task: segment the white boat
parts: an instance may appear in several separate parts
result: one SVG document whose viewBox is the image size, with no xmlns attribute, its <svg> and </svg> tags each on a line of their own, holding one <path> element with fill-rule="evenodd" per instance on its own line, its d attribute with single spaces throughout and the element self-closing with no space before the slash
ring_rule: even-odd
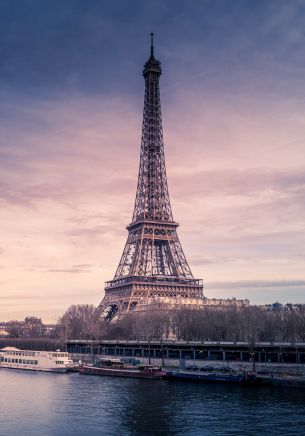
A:
<svg viewBox="0 0 305 436">
<path fill-rule="evenodd" d="M 69 359 L 68 353 L 57 351 L 53 352 L 45 351 L 23 350 L 13 347 L 6 347 L 0 350 L 0 368 L 4 368 L 19 369 L 39 371 L 58 372 L 67 372 L 73 365 L 73 361 Z"/>
</svg>

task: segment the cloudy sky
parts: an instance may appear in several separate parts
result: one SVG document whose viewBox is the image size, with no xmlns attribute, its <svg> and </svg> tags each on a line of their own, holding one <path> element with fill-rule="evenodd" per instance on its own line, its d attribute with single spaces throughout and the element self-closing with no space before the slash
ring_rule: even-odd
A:
<svg viewBox="0 0 305 436">
<path fill-rule="evenodd" d="M 180 224 L 179 235 L 194 275 L 204 279 L 206 296 L 249 298 L 253 303 L 284 302 L 305 302 L 305 0 L 184 0 L 151 1 L 129 0 L 0 0 L 0 320 L 21 319 L 26 315 L 40 316 L 46 321 L 55 321 L 70 304 L 83 303 L 98 304 L 103 296 L 104 281 L 113 278 L 127 235 L 126 226 L 131 220 L 137 178 L 144 90 L 142 67 L 149 54 L 149 32 L 155 31 L 155 53 L 162 63 L 161 89 L 164 135 L 169 186 L 174 216 Z"/>
</svg>

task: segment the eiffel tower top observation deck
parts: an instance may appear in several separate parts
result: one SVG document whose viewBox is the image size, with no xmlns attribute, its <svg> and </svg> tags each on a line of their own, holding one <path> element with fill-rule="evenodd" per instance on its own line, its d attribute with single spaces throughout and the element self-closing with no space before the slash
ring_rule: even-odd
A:
<svg viewBox="0 0 305 436">
<path fill-rule="evenodd" d="M 168 306 L 177 306 L 191 303 L 199 305 L 203 298 L 203 288 L 201 280 L 194 279 L 184 254 L 176 231 L 178 224 L 174 221 L 170 201 L 167 182 L 164 150 L 159 81 L 162 71 L 160 62 L 154 57 L 153 34 L 151 34 L 151 47 L 150 56 L 144 67 L 143 74 L 145 82 L 145 91 L 140 160 L 137 190 L 132 221 L 127 227 L 129 233 L 124 250 L 113 280 L 106 282 L 105 296 L 98 308 L 99 313 L 104 315 L 107 319 L 111 319 L 117 314 L 122 314 L 134 309 L 149 308 L 155 303 L 164 303 Z"/>
</svg>

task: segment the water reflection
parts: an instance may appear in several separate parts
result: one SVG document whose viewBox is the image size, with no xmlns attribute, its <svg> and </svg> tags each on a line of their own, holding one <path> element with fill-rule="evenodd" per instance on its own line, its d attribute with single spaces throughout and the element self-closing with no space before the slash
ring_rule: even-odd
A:
<svg viewBox="0 0 305 436">
<path fill-rule="evenodd" d="M 55 435 L 158 435 L 250 435 L 263 434 L 274 435 L 283 434 L 287 435 L 303 434 L 305 426 L 305 392 L 296 389 L 246 388 L 234 386 L 202 385 L 180 382 L 120 379 L 72 374 L 60 375 L 6 370 L 0 369 L 0 394 L 0 436 L 8 436 L 22 434 L 34 436 Z"/>
<path fill-rule="evenodd" d="M 171 414 L 172 409 L 171 405 L 176 399 L 169 394 L 169 381 L 137 380 L 128 380 L 128 395 L 122 417 L 125 429 L 132 434 L 170 434 L 172 417 Z"/>
</svg>

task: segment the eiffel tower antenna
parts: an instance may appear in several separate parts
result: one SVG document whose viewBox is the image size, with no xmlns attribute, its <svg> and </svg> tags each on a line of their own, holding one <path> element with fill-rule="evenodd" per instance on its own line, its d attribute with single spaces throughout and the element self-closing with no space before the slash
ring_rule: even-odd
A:
<svg viewBox="0 0 305 436">
<path fill-rule="evenodd" d="M 128 236 L 126 244 L 117 269 L 113 279 L 105 284 L 105 295 L 97 310 L 99 315 L 109 320 L 113 319 L 116 315 L 120 316 L 134 310 L 144 310 L 152 308 L 156 304 L 166 307 L 178 307 L 190 304 L 198 305 L 204 300 L 202 280 L 194 279 L 180 243 L 177 232 L 178 223 L 174 221 L 170 202 L 166 172 L 163 137 L 160 96 L 159 80 L 162 73 L 161 64 L 154 56 L 153 33 L 151 33 L 151 42 L 150 57 L 144 65 L 143 74 L 145 82 L 145 89 L 142 134 L 138 180 L 134 209 L 131 223 L 127 226 Z"/>
<path fill-rule="evenodd" d="M 154 33 L 152 33 L 150 34 L 151 38 L 151 58 L 155 57 L 154 56 Z"/>
</svg>

